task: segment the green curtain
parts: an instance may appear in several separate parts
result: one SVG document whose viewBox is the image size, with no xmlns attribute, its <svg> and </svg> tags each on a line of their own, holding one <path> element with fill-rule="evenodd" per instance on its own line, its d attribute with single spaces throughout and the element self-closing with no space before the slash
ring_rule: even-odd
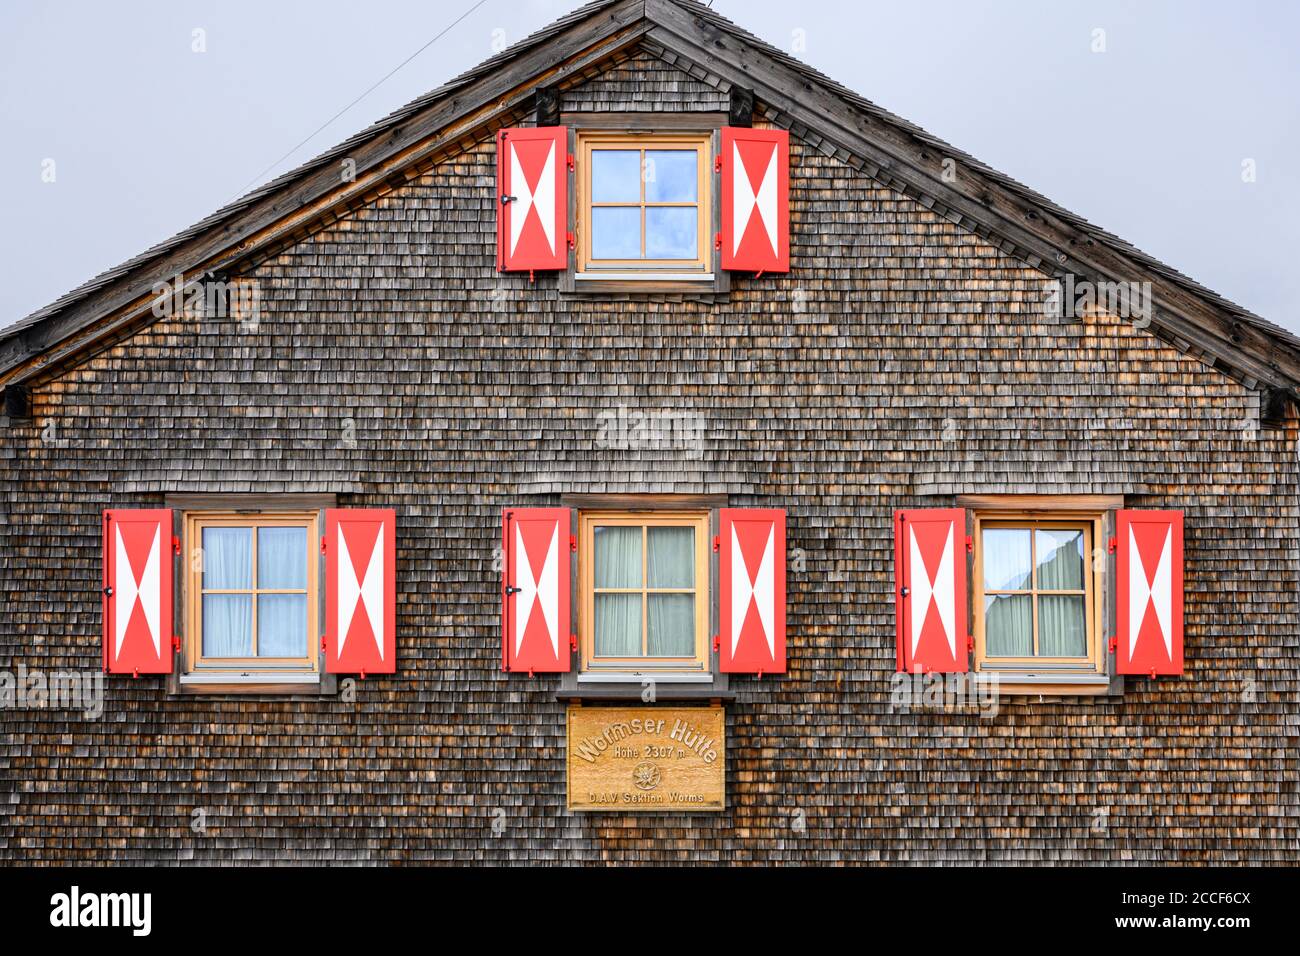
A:
<svg viewBox="0 0 1300 956">
<path fill-rule="evenodd" d="M 647 612 L 647 644 L 650 657 L 693 657 L 695 650 L 695 607 L 693 594 L 650 594 Z M 690 527 L 648 527 L 647 550 L 648 588 L 695 588 L 694 552 L 695 548 L 694 529 Z"/>
<path fill-rule="evenodd" d="M 1051 657 L 1082 657 L 1087 655 L 1086 609 L 1083 596 L 1040 594 L 1038 606 L 1039 620 L 1039 655 Z M 1037 529 L 1036 534 L 1037 577 L 1040 590 L 1083 590 L 1085 583 L 1084 537 L 1081 531 L 1064 529 Z"/>
<path fill-rule="evenodd" d="M 1039 595 L 1039 655 L 1053 657 L 1084 657 L 1087 653 L 1087 641 L 1084 598 L 1080 595 Z"/>
<path fill-rule="evenodd" d="M 1027 594 L 985 596 L 986 609 L 985 638 L 987 655 L 1009 657 L 1014 656 L 1023 657 L 1032 656 L 1032 596 Z"/>
<path fill-rule="evenodd" d="M 594 648 L 596 657 L 632 657 L 641 655 L 642 598 L 640 594 L 596 593 L 594 601 Z M 595 588 L 640 588 L 642 584 L 642 531 L 641 527 L 607 526 L 595 528 L 593 580 Z"/>
</svg>

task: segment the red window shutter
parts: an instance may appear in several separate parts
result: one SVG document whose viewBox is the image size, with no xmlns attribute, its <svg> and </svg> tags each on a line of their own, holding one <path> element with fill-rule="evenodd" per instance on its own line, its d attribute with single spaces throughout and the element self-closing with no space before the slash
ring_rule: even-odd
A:
<svg viewBox="0 0 1300 956">
<path fill-rule="evenodd" d="M 723 673 L 784 673 L 786 669 L 786 649 L 785 512 L 781 510 L 746 509 L 720 509 L 719 570 L 720 605 L 719 666 Z"/>
<path fill-rule="evenodd" d="M 721 129 L 721 263 L 723 269 L 762 272 L 789 272 L 789 135 L 787 131 L 728 127 Z"/>
<path fill-rule="evenodd" d="M 571 659 L 570 576 L 570 510 L 565 508 L 512 508 L 503 512 L 502 658 L 504 671 L 510 672 L 569 672 Z"/>
<path fill-rule="evenodd" d="M 324 545 L 326 560 L 326 608 L 323 635 L 327 673 L 396 673 L 395 633 L 396 625 L 395 572 L 395 511 L 391 509 L 327 509 Z"/>
<path fill-rule="evenodd" d="M 1183 674 L 1183 513 L 1176 511 L 1121 510 L 1117 512 L 1117 594 L 1116 663 L 1119 674 L 1174 675 Z"/>
<path fill-rule="evenodd" d="M 173 570 L 172 511 L 164 509 L 116 509 L 103 512 L 103 659 L 105 672 L 134 674 L 171 673 L 173 666 Z"/>
<path fill-rule="evenodd" d="M 965 511 L 961 509 L 923 509 L 895 512 L 895 547 L 897 666 L 901 671 L 946 673 L 965 672 L 968 668 L 967 598 L 965 536 Z"/>
<path fill-rule="evenodd" d="M 499 271 L 564 270 L 568 265 L 568 151 L 567 128 L 563 127 L 505 128 L 497 133 L 497 177 L 497 263 Z"/>
</svg>

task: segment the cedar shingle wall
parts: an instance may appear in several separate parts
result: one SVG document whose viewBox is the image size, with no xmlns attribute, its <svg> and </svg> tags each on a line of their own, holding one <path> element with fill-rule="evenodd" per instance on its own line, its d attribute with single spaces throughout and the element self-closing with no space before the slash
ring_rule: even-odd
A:
<svg viewBox="0 0 1300 956">
<path fill-rule="evenodd" d="M 493 153 L 484 145 L 259 268 L 265 316 L 255 333 L 215 320 L 163 321 L 34 394 L 36 424 L 0 433 L 0 669 L 99 666 L 99 509 L 157 504 L 166 490 L 339 491 L 344 504 L 397 507 L 400 674 L 361 682 L 355 700 L 168 699 L 158 680 L 109 679 L 100 721 L 49 709 L 0 712 L 0 859 L 32 861 L 960 861 L 1288 861 L 1298 849 L 1295 428 L 1249 434 L 1256 399 L 1240 386 L 1115 319 L 1049 320 L 1036 310 L 1043 277 L 908 200 L 796 142 L 792 143 L 792 274 L 736 278 L 726 303 L 639 303 L 563 299 L 550 279 L 493 272 Z M 559 491 L 729 491 L 735 504 L 788 508 L 790 544 L 807 562 L 789 575 L 790 674 L 776 679 L 735 678 L 728 714 L 728 811 L 722 815 L 564 815 L 563 706 L 554 700 L 557 679 L 502 675 L 494 555 L 502 505 L 556 503 Z M 1123 699 L 1006 700 L 997 716 L 893 713 L 892 510 L 950 503 L 952 492 L 1129 492 L 1133 505 L 1186 510 L 1187 676 L 1130 682 Z M 618 408 L 696 410 L 708 418 L 704 454 L 598 448 L 599 413 Z M 625 109 L 646 99 L 624 74 L 625 104 L 611 102 L 608 82 L 587 100 Z M 206 813 L 207 834 L 192 832 L 195 807 Z"/>
</svg>

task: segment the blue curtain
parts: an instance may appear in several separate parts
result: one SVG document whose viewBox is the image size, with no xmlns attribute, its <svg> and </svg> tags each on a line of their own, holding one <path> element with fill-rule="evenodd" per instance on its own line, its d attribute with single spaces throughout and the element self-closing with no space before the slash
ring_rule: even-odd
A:
<svg viewBox="0 0 1300 956">
<path fill-rule="evenodd" d="M 258 596 L 258 657 L 300 657 L 305 655 L 307 646 L 307 598 L 304 594 L 264 594 Z M 259 589 L 306 589 L 307 575 L 306 529 L 301 527 L 263 527 L 257 531 Z"/>
<path fill-rule="evenodd" d="M 202 643 L 204 657 L 226 657 L 249 656 L 252 652 L 252 611 L 251 596 L 247 594 L 204 594 L 202 601 Z M 252 587 L 252 528 L 222 527 L 203 528 L 202 537 L 203 589 L 247 589 Z"/>
<path fill-rule="evenodd" d="M 257 594 L 257 654 L 262 657 L 303 657 L 307 651 L 307 531 L 301 527 L 269 527 L 256 530 L 258 589 L 301 590 L 301 594 Z M 202 605 L 203 656 L 207 657 L 248 657 L 253 655 L 253 594 L 203 594 Z M 211 527 L 203 529 L 203 587 L 214 590 L 253 589 L 252 570 L 254 531 L 248 527 Z"/>
</svg>

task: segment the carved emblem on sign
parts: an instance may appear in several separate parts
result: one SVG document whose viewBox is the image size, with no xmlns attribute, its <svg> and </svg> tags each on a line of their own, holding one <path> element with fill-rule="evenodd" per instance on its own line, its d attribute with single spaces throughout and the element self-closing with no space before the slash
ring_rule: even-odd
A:
<svg viewBox="0 0 1300 956">
<path fill-rule="evenodd" d="M 722 810 L 725 806 L 725 713 L 721 707 L 570 707 L 567 714 L 568 734 L 567 776 L 569 808 L 575 810 L 631 811 L 654 810 Z"/>
<path fill-rule="evenodd" d="M 658 768 L 652 763 L 641 763 L 634 769 L 633 780 L 636 787 L 641 790 L 653 790 L 658 786 L 661 780 L 661 774 Z"/>
</svg>

